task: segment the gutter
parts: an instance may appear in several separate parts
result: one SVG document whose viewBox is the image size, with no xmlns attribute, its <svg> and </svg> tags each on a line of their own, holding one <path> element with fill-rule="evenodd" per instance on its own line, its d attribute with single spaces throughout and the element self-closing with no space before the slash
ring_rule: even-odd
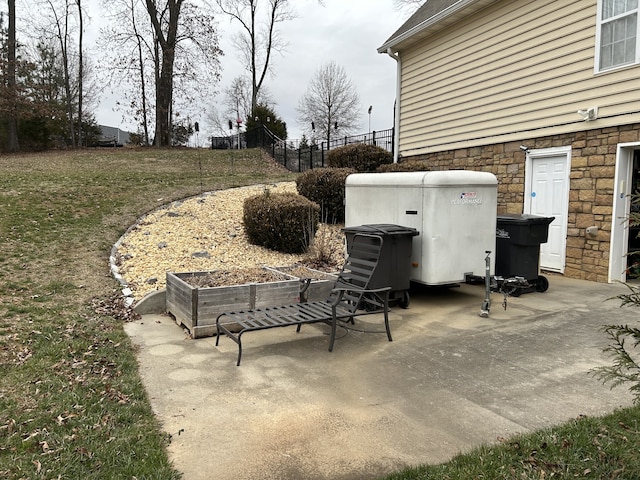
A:
<svg viewBox="0 0 640 480">
<path fill-rule="evenodd" d="M 390 47 L 385 51 L 390 57 L 396 61 L 397 65 L 396 92 L 396 98 L 394 110 L 394 135 L 393 162 L 398 164 L 399 156 L 399 145 L 400 103 L 401 68 L 402 64 L 399 52 L 393 53 Z"/>
</svg>

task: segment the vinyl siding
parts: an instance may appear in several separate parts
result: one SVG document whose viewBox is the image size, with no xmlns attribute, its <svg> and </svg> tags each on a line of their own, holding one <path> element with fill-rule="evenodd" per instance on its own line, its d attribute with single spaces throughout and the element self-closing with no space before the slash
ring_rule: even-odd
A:
<svg viewBox="0 0 640 480">
<path fill-rule="evenodd" d="M 596 19 L 596 0 L 512 0 L 499 2 L 479 12 L 448 29 L 399 52 L 402 62 L 400 113 L 400 154 L 405 156 L 584 130 L 586 124 L 575 112 L 593 106 L 599 106 L 598 120 L 589 123 L 587 128 L 598 128 L 640 121 L 639 66 L 594 75 Z"/>
</svg>

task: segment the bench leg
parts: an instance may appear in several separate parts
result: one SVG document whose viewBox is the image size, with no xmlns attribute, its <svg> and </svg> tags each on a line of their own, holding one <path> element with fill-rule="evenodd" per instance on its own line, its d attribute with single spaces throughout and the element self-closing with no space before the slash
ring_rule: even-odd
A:
<svg viewBox="0 0 640 480">
<path fill-rule="evenodd" d="M 392 340 L 392 338 L 389 323 L 388 314 L 387 309 L 385 309 L 384 314 L 384 319 L 387 336 L 389 341 L 391 342 Z"/>
<path fill-rule="evenodd" d="M 225 328 L 220 326 L 219 322 L 217 320 L 216 325 L 217 333 L 215 346 L 218 346 L 220 337 L 223 333 L 236 343 L 238 344 L 238 351 L 237 366 L 241 365 L 240 364 L 242 353 L 242 345 L 241 338 L 243 331 L 239 332 L 237 336 L 232 334 L 230 331 Z"/>
<path fill-rule="evenodd" d="M 242 332 L 239 333 L 238 338 L 237 345 L 238 343 L 238 349 L 237 366 L 239 366 L 241 361 L 242 351 L 242 347 L 241 338 Z"/>
<path fill-rule="evenodd" d="M 221 337 L 220 319 L 224 314 L 220 314 L 216 319 L 216 341 L 215 346 L 217 347 L 219 343 L 220 335 Z"/>
<path fill-rule="evenodd" d="M 242 343 L 241 338 L 243 331 L 239 332 L 237 336 L 233 335 L 229 332 L 225 330 L 223 330 L 231 340 L 232 340 L 238 345 L 238 349 L 237 366 L 241 365 L 240 364 L 242 353 Z M 218 339 L 216 341 L 216 345 L 217 347 L 219 337 L 218 335 Z"/>
<path fill-rule="evenodd" d="M 337 321 L 336 317 L 334 316 L 331 322 L 331 331 L 330 335 L 329 352 L 332 352 L 336 335 Z"/>
<path fill-rule="evenodd" d="M 385 327 L 388 339 L 391 343 L 392 339 L 389 323 L 389 320 L 388 315 L 389 309 L 388 304 L 389 306 L 389 291 L 385 291 L 384 306 L 384 319 Z"/>
</svg>

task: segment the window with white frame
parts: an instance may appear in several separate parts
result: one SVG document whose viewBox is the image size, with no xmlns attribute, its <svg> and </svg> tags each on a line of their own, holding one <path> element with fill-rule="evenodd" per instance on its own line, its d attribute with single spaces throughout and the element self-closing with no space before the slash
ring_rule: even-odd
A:
<svg viewBox="0 0 640 480">
<path fill-rule="evenodd" d="M 621 66 L 638 63 L 640 62 L 638 45 L 639 31 L 638 0 L 598 0 L 598 31 L 597 60 L 596 71 L 602 71 Z"/>
</svg>

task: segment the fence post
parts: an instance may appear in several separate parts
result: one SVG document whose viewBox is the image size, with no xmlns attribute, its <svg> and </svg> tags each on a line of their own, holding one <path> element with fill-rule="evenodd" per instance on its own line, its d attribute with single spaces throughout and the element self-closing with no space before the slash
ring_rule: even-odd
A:
<svg viewBox="0 0 640 480">
<path fill-rule="evenodd" d="M 324 168 L 325 164 L 324 147 L 324 142 L 321 142 L 320 147 L 321 153 L 322 165 Z"/>
<path fill-rule="evenodd" d="M 376 142 L 376 131 L 373 131 L 372 134 L 372 141 L 374 146 L 377 145 Z"/>
</svg>

